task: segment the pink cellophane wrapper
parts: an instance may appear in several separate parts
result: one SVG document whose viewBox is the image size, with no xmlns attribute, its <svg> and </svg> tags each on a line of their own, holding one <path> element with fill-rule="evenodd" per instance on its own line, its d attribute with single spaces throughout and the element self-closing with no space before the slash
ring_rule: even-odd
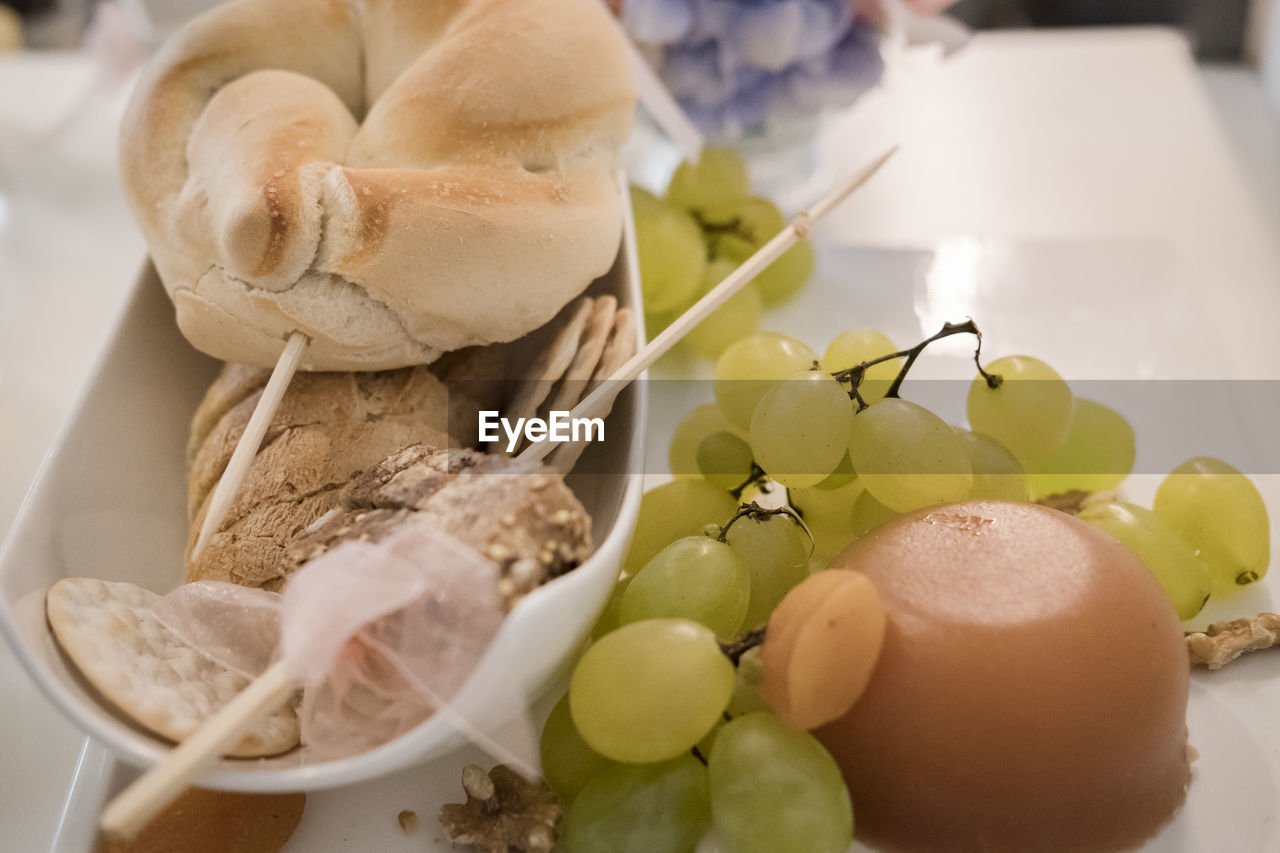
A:
<svg viewBox="0 0 1280 853">
<path fill-rule="evenodd" d="M 255 677 L 269 662 L 274 648 L 304 688 L 299 714 L 304 745 L 325 759 L 348 756 L 374 748 L 415 727 L 452 698 L 479 662 L 503 619 L 496 564 L 429 524 L 415 523 L 377 544 L 350 541 L 306 565 L 291 577 L 283 596 L 223 583 L 203 582 L 185 585 L 164 597 L 155 607 L 156 615 L 184 640 L 230 668 Z"/>
<path fill-rule="evenodd" d="M 224 582 L 204 581 L 181 586 L 156 602 L 152 609 L 153 613 L 188 645 L 198 649 L 227 668 L 252 679 L 265 670 L 276 656 L 280 634 L 280 596 L 274 593 Z"/>
</svg>

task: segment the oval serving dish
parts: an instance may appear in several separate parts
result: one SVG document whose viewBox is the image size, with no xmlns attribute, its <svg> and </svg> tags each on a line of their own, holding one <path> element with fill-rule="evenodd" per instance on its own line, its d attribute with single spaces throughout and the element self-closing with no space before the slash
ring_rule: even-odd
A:
<svg viewBox="0 0 1280 853">
<path fill-rule="evenodd" d="M 147 264 L 93 377 L 45 462 L 0 555 L 0 628 L 35 683 L 73 723 L 128 764 L 145 768 L 159 759 L 170 745 L 121 717 L 82 680 L 59 650 L 44 616 L 44 597 L 48 587 L 63 577 L 81 576 L 130 582 L 165 593 L 183 580 L 183 552 L 187 538 L 185 453 L 191 414 L 220 367 L 216 361 L 194 350 L 178 333 L 170 303 L 153 269 Z M 612 589 L 635 526 L 642 489 L 641 467 L 647 403 L 642 383 L 634 383 L 620 395 L 606 423 L 606 439 L 587 448 L 567 481 L 592 516 L 596 551 L 583 565 L 530 593 L 510 612 L 480 664 L 454 700 L 452 711 L 484 731 L 494 730 L 524 713 L 585 639 Z M 247 760 L 223 759 L 199 780 L 203 786 L 244 791 L 316 790 L 359 782 L 429 760 L 468 741 L 442 714 L 377 749 L 348 759 L 322 761 L 303 747 L 278 757 Z M 626 204 L 626 238 L 612 269 L 586 289 L 589 294 L 612 294 L 642 317 L 630 206 Z M 637 348 L 644 345 L 643 323 L 636 322 Z"/>
</svg>

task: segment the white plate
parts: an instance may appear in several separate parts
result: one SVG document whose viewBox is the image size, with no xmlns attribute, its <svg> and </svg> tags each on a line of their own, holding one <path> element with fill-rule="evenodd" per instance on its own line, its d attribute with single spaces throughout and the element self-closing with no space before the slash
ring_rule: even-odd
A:
<svg viewBox="0 0 1280 853">
<path fill-rule="evenodd" d="M 1185 310 L 1197 289 L 1179 279 L 1166 249 L 1152 244 L 994 244 L 967 239 L 928 251 L 872 249 L 827 245 L 820 250 L 822 276 L 796 300 L 767 319 L 766 325 L 820 346 L 842 328 L 870 322 L 905 343 L 933 330 L 940 309 L 974 314 L 985 330 L 991 355 L 1023 350 L 1044 356 L 1073 377 L 1193 376 L 1217 342 L 1192 335 L 1197 318 Z M 1218 673 L 1193 673 L 1188 715 L 1191 742 L 1200 752 L 1186 806 L 1165 830 L 1143 848 L 1143 853 L 1197 853 L 1211 850 L 1280 851 L 1280 651 L 1253 655 Z M 478 750 L 467 748 L 375 782 L 310 794 L 302 823 L 285 853 L 334 853 L 351 850 L 448 852 L 452 848 L 434 820 L 441 804 L 461 800 L 459 773 L 467 762 L 492 763 Z M 102 797 L 124 784 L 133 772 L 98 753 L 89 752 L 79 765 L 54 851 L 85 851 Z M 664 460 L 671 430 L 690 407 L 708 400 L 691 386 L 653 382 L 652 426 L 646 437 L 650 460 Z M 1271 608 L 1277 581 L 1271 576 L 1247 597 L 1223 603 L 1211 619 Z M 922 376 L 965 376 L 971 367 L 961 351 L 921 360 Z M 948 266 L 964 277 L 966 268 L 956 257 L 970 258 L 970 286 L 938 294 L 937 271 Z M 1280 543 L 1280 478 L 1255 478 L 1273 510 L 1273 538 Z M 1061 318 L 1090 323 L 1089 348 L 1072 350 Z M 1130 313 L 1158 299 L 1162 322 L 1132 325 Z M 415 835 L 402 835 L 395 817 L 404 808 L 416 810 L 419 820 Z M 656 371 L 659 378 L 710 373 L 706 363 Z M 1085 310 L 1097 304 L 1111 304 L 1106 313 Z M 1117 363 L 1134 373 L 1107 373 Z M 875 286 L 850 287 L 850 281 L 875 282 Z M 1039 314 L 1028 314 L 1028 304 L 1038 305 Z"/>
<path fill-rule="evenodd" d="M 790 302 L 766 316 L 763 328 L 794 336 L 819 350 L 839 332 L 860 325 L 873 325 L 904 347 L 935 333 L 944 321 L 973 317 L 984 332 L 984 357 L 1026 353 L 1046 359 L 1071 380 L 1223 379 L 1221 334 L 1195 308 L 1204 298 L 1203 282 L 1188 280 L 1175 253 L 1159 242 L 1138 240 L 1004 240 L 964 234 L 925 249 L 854 246 L 830 241 L 818 230 L 818 277 Z M 1188 712 L 1190 743 L 1199 751 L 1185 808 L 1141 853 L 1204 853 L 1227 850 L 1266 853 L 1280 852 L 1280 653 L 1279 649 L 1250 655 L 1218 673 L 1193 670 Z M 712 401 L 710 385 L 661 381 L 691 375 L 710 377 L 710 362 L 687 359 L 655 365 L 650 399 L 652 428 L 648 438 L 648 459 L 665 459 L 672 430 L 692 407 Z M 964 416 L 965 385 L 973 377 L 972 341 L 953 337 L 926 352 L 912 374 L 919 379 L 963 379 L 957 388 L 926 381 L 924 391 L 942 396 L 938 411 L 956 422 Z M 1267 579 L 1235 597 L 1211 603 L 1188 627 L 1280 607 L 1280 566 L 1276 564 Z M 1244 442 L 1275 442 L 1275 423 L 1229 411 L 1219 411 L 1222 426 L 1238 429 Z M 1268 505 L 1272 526 L 1273 564 L 1280 553 L 1280 475 L 1253 476 Z M 1126 495 L 1148 507 L 1160 476 L 1132 477 L 1125 484 Z M 1274 339 L 1252 341 L 1259 364 L 1278 364 L 1280 344 Z M 1272 301 L 1256 310 L 1280 313 L 1279 290 Z M 1145 433 L 1136 435 L 1140 461 Z M 912 398 L 912 381 L 906 382 L 903 395 Z M 1186 447 L 1187 458 L 1204 448 Z M 853 851 L 870 850 L 855 842 Z"/>
</svg>

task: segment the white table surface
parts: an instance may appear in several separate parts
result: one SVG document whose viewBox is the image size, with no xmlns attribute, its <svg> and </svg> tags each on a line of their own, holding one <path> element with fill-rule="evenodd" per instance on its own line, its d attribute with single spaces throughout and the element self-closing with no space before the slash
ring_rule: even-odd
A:
<svg viewBox="0 0 1280 853">
<path fill-rule="evenodd" d="M 918 59 L 849 114 L 827 123 L 817 181 L 867 157 L 891 141 L 903 143 L 903 150 L 856 202 L 838 213 L 818 238 L 828 245 L 859 244 L 901 249 L 993 244 L 1031 246 L 1049 258 L 1059 245 L 1117 246 L 1116 258 L 1132 257 L 1132 247 L 1150 247 L 1163 264 L 1133 263 L 1134 276 L 1176 276 L 1169 300 L 1202 293 L 1192 304 L 1152 305 L 1152 317 L 1172 311 L 1196 312 L 1227 344 L 1210 364 L 1188 360 L 1176 375 L 1280 377 L 1280 342 L 1271 308 L 1280 305 L 1280 263 L 1275 222 L 1267 218 L 1232 153 L 1183 41 L 1165 31 L 1137 30 L 1116 32 L 1005 33 L 979 36 L 962 52 L 938 67 Z M 92 100 L 66 132 L 52 141 L 37 136 L 73 106 L 91 76 L 86 63 L 75 57 L 0 57 L 0 533 L 7 529 L 48 445 L 83 385 L 144 252 L 114 177 L 114 130 L 123 93 Z M 0 847 L 35 852 L 48 847 L 81 738 L 30 685 L 7 649 L 0 649 L 0 768 Z M 803 296 L 768 322 L 788 332 L 822 311 Z M 1142 323 L 1144 309 L 1115 297 L 1125 322 Z M 1081 369 L 1090 376 L 1128 375 L 1085 360 Z M 1140 293 L 1159 293 L 1160 281 L 1133 281 Z M 650 448 L 663 448 L 666 432 L 660 421 Z M 873 315 L 845 323 L 878 322 Z M 855 303 L 839 308 L 857 316 Z"/>
</svg>

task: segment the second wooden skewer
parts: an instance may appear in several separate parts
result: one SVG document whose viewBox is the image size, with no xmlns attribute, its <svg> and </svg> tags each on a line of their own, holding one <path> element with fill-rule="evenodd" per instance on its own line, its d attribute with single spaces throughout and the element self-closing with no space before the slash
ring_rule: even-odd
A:
<svg viewBox="0 0 1280 853">
<path fill-rule="evenodd" d="M 219 529 L 260 446 L 269 425 L 294 375 L 309 342 L 307 336 L 298 330 L 290 335 L 245 429 L 207 504 L 204 519 L 190 558 L 194 560 L 201 554 L 213 534 Z"/>
</svg>

